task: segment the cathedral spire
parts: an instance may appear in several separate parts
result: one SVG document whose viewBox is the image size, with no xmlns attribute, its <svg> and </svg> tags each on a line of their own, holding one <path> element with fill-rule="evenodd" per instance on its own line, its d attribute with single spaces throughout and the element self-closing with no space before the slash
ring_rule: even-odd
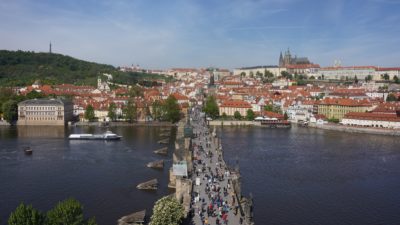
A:
<svg viewBox="0 0 400 225">
<path fill-rule="evenodd" d="M 49 49 L 49 53 L 52 53 L 52 44 L 50 40 Z"/>
<path fill-rule="evenodd" d="M 283 65 L 283 61 L 282 50 L 280 53 L 279 62 L 279 66 L 282 67 Z"/>
</svg>

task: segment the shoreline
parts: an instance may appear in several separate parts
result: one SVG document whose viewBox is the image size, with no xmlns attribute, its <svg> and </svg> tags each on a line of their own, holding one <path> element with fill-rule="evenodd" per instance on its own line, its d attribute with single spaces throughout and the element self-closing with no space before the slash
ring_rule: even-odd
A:
<svg viewBox="0 0 400 225">
<path fill-rule="evenodd" d="M 174 127 L 178 126 L 169 122 L 138 122 L 134 123 L 122 122 L 108 122 L 108 125 L 104 125 L 104 123 L 102 122 L 77 122 L 72 124 L 68 124 L 64 126 L 60 125 L 21 125 L 11 124 L 6 122 L 0 121 L 0 126 L 5 126 L 26 127 L 37 127 L 44 126 L 65 127 L 84 126 L 88 126 L 109 127 L 118 127 L 137 126 L 158 127 Z"/>
<path fill-rule="evenodd" d="M 330 124 L 319 125 L 315 124 L 309 124 L 308 127 L 313 128 L 328 130 L 343 132 L 353 133 L 370 134 L 380 135 L 393 136 L 400 136 L 400 130 L 389 129 L 383 128 L 378 128 L 356 127 L 342 125 Z M 237 126 L 242 127 L 242 126 L 246 127 L 253 126 L 263 127 L 263 125 L 259 125 L 259 124 L 253 121 L 239 121 L 229 120 L 225 121 L 219 120 L 212 120 L 214 121 L 209 121 L 209 125 L 212 126 Z M 299 127 L 298 124 L 299 123 L 291 122 L 292 125 L 295 124 Z M 275 128 L 278 129 L 282 129 L 280 128 Z"/>
<path fill-rule="evenodd" d="M 358 127 L 354 127 L 341 125 L 327 124 L 323 125 L 309 124 L 309 126 L 307 127 L 314 128 L 328 130 L 344 132 L 352 133 L 371 134 L 379 135 L 392 136 L 400 136 L 400 130 L 387 129 L 383 128 L 376 128 Z"/>
<path fill-rule="evenodd" d="M 108 122 L 108 124 L 104 126 L 104 122 L 78 122 L 76 123 L 67 125 L 68 127 L 73 126 L 90 126 L 109 127 L 118 127 L 139 126 L 158 127 L 176 127 L 176 124 L 174 124 L 170 122 L 138 122 L 134 123 L 122 122 Z"/>
</svg>

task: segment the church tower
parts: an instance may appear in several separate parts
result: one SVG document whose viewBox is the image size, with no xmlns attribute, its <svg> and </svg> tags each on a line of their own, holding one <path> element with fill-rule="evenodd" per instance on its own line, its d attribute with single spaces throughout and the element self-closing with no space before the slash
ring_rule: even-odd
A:
<svg viewBox="0 0 400 225">
<path fill-rule="evenodd" d="M 51 55 L 52 51 L 52 45 L 50 41 L 49 48 L 49 52 Z"/>
<path fill-rule="evenodd" d="M 279 63 L 279 67 L 283 67 L 284 65 L 283 56 L 282 55 L 282 51 L 280 52 Z"/>
<path fill-rule="evenodd" d="M 98 77 L 97 83 L 97 87 L 100 91 L 102 88 L 102 81 L 99 75 Z"/>
<path fill-rule="evenodd" d="M 288 49 L 285 53 L 284 60 L 284 66 L 292 64 L 292 59 L 289 48 Z"/>
</svg>

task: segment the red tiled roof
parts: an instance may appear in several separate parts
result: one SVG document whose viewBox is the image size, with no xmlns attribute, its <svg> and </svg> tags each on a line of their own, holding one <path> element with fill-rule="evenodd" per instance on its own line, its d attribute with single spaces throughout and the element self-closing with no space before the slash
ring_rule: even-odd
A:
<svg viewBox="0 0 400 225">
<path fill-rule="evenodd" d="M 385 68 L 381 67 L 379 67 L 375 70 L 380 71 L 400 71 L 400 67 L 389 67 Z"/>
<path fill-rule="evenodd" d="M 247 102 L 239 100 L 227 100 L 222 103 L 220 107 L 224 107 L 239 108 L 252 108 L 250 104 Z"/>
<path fill-rule="evenodd" d="M 277 113 L 269 111 L 265 111 L 263 112 L 264 116 L 266 116 L 270 118 L 284 119 L 284 115 Z"/>
<path fill-rule="evenodd" d="M 176 92 L 177 93 L 173 93 L 172 96 L 175 97 L 176 100 L 188 100 L 190 99 L 186 96 Z"/>
<path fill-rule="evenodd" d="M 326 98 L 324 99 L 319 101 L 318 104 L 321 105 L 331 105 L 350 106 L 367 106 L 367 107 L 372 105 L 369 101 L 365 100 L 356 100 L 344 98 Z"/>
<path fill-rule="evenodd" d="M 291 65 L 287 65 L 286 68 L 289 69 L 303 69 L 316 68 L 320 68 L 320 65 L 316 64 L 289 64 Z"/>
<path fill-rule="evenodd" d="M 395 114 L 390 114 L 372 113 L 353 112 L 348 112 L 344 117 L 344 118 L 349 119 L 369 120 L 382 121 L 387 121 L 400 122 L 400 117 L 399 117 Z"/>
<path fill-rule="evenodd" d="M 350 69 L 354 70 L 365 69 L 374 69 L 374 70 L 378 67 L 372 66 L 349 66 L 345 67 L 324 67 L 320 69 L 323 70 L 335 70 Z"/>
</svg>

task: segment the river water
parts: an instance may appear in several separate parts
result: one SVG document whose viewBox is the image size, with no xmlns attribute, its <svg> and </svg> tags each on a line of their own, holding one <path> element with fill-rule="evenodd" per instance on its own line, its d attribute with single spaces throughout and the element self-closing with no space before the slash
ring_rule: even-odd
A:
<svg viewBox="0 0 400 225">
<path fill-rule="evenodd" d="M 329 225 L 379 225 L 400 225 L 400 141 L 399 137 L 346 133 L 309 128 L 271 129 L 256 127 L 225 127 L 218 132 L 222 138 L 223 148 L 225 152 L 225 158 L 233 167 L 238 162 L 242 175 L 242 190 L 245 195 L 252 193 L 254 200 L 254 216 L 256 224 L 273 224 L 296 225 L 302 224 Z"/>
<path fill-rule="evenodd" d="M 226 162 L 233 166 L 238 162 L 242 175 L 242 189 L 245 195 L 252 193 L 255 207 L 254 212 L 256 224 L 312 224 L 325 224 L 396 225 L 400 223 L 400 139 L 395 137 L 345 133 L 308 128 L 270 129 L 255 127 L 225 127 L 218 130 L 222 139 Z M 0 224 L 5 224 L 10 212 L 22 201 L 31 204 L 42 211 L 47 211 L 59 201 L 69 197 L 77 198 L 84 206 L 86 217 L 95 216 L 100 225 L 116 224 L 116 220 L 126 214 L 146 208 L 150 210 L 157 199 L 169 193 L 167 186 L 168 178 L 168 168 L 161 171 L 144 167 L 148 162 L 160 159 L 166 159 L 165 169 L 171 166 L 171 154 L 174 146 L 172 137 L 169 146 L 169 157 L 156 156 L 152 151 L 163 146 L 156 143 L 160 138 L 161 127 L 116 127 L 109 130 L 125 137 L 120 141 L 114 142 L 92 141 L 69 141 L 65 138 L 71 133 L 102 133 L 104 128 L 84 128 L 26 127 L 16 128 L 0 127 Z M 139 191 L 135 187 L 138 183 L 153 178 L 158 178 L 160 187 L 156 192 Z M 30 146 L 34 151 L 33 156 L 25 156 L 22 150 L 23 146 Z"/>
<path fill-rule="evenodd" d="M 169 156 L 159 156 L 153 153 L 155 149 L 165 146 L 155 142 L 165 137 L 158 137 L 162 128 L 152 127 L 121 127 L 109 128 L 113 132 L 123 136 L 123 140 L 110 142 L 98 141 L 70 141 L 66 138 L 71 133 L 103 133 L 106 128 L 83 128 L 77 127 L 69 128 L 45 127 L 22 127 L 16 128 L 0 127 L 0 224 L 6 224 L 9 213 L 15 209 L 21 201 L 31 204 L 36 208 L 42 211 L 47 211 L 59 201 L 73 196 L 84 205 L 84 212 L 87 217 L 95 216 L 97 221 L 101 225 L 116 224 L 117 219 L 124 215 L 144 209 L 151 210 L 154 202 L 163 196 L 169 193 L 167 186 L 168 180 L 168 168 L 160 171 L 145 167 L 147 163 L 155 160 L 164 159 L 166 168 L 171 166 L 171 155 L 174 145 L 175 130 L 171 131 L 173 135 L 171 136 Z M 153 192 L 137 190 L 135 185 L 156 177 L 159 181 L 159 189 Z M 32 156 L 26 156 L 22 150 L 24 146 L 30 146 L 34 151 Z"/>
</svg>

